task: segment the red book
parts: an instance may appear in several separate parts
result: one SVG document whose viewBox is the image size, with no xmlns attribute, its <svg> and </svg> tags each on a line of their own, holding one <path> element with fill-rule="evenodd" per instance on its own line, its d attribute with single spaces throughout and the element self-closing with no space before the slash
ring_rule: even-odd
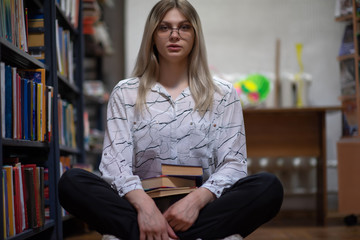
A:
<svg viewBox="0 0 360 240">
<path fill-rule="evenodd" d="M 18 234 L 22 232 L 22 218 L 21 207 L 20 180 L 19 172 L 18 167 L 13 167 L 14 185 L 14 201 L 15 219 L 15 226 L 16 234 Z"/>
<path fill-rule="evenodd" d="M 36 219 L 36 223 L 35 226 L 37 227 L 41 226 L 40 223 L 41 223 L 40 216 L 40 205 L 39 192 L 39 188 L 36 183 L 40 181 L 37 180 L 37 176 L 38 176 L 36 168 L 36 164 L 26 164 L 25 163 L 24 168 L 31 168 L 33 173 L 33 181 L 35 204 Z"/>
<path fill-rule="evenodd" d="M 29 197 L 28 190 L 26 188 L 26 181 L 25 177 L 24 166 L 21 166 L 22 183 L 23 191 L 24 210 L 25 222 L 25 229 L 28 229 L 29 227 L 27 219 L 28 219 L 27 208 L 27 200 Z"/>
</svg>

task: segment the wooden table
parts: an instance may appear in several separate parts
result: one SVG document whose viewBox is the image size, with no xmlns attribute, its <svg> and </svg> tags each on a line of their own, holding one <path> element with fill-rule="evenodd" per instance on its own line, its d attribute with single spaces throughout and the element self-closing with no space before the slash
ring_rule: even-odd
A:
<svg viewBox="0 0 360 240">
<path fill-rule="evenodd" d="M 337 111 L 341 109 L 340 107 L 305 107 L 303 108 L 280 108 L 258 109 L 244 109 L 244 115 L 247 145 L 248 157 L 295 157 L 299 156 L 306 157 L 314 157 L 318 158 L 317 169 L 316 218 L 317 225 L 326 225 L 327 203 L 326 159 L 326 113 L 330 111 Z"/>
</svg>

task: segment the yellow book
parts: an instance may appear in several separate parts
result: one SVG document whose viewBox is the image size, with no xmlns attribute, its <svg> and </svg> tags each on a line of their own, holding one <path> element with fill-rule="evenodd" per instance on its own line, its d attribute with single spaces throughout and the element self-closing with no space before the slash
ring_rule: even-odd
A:
<svg viewBox="0 0 360 240">
<path fill-rule="evenodd" d="M 36 83 L 36 87 L 37 93 L 36 100 L 37 108 L 36 117 L 37 139 L 35 140 L 41 141 L 45 141 L 46 127 L 46 77 L 46 73 L 45 69 L 25 69 L 20 71 L 27 73 L 23 76 L 31 80 Z"/>
<path fill-rule="evenodd" d="M 14 193 L 13 186 L 13 167 L 9 165 L 3 166 L 4 167 L 2 168 L 6 170 L 7 186 L 8 207 L 9 216 L 9 237 L 13 236 L 16 234 L 15 227 L 15 219 L 14 202 L 14 198 L 13 191 Z"/>
<path fill-rule="evenodd" d="M 34 33 L 28 34 L 28 46 L 31 47 L 40 47 L 45 45 L 44 38 L 44 33 L 40 33 L 42 32 L 38 33 Z"/>
<path fill-rule="evenodd" d="M 6 201 L 5 186 L 5 182 L 6 170 L 3 169 L 2 184 L 2 190 L 3 206 L 3 234 L 4 240 L 7 236 L 7 228 L 6 219 L 7 217 L 6 212 L 7 208 Z"/>
</svg>

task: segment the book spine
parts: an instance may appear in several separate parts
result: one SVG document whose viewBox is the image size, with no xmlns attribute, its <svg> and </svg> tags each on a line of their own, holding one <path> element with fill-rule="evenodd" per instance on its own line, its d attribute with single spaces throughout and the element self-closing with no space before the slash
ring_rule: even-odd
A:
<svg viewBox="0 0 360 240">
<path fill-rule="evenodd" d="M 13 125 L 12 121 L 13 115 L 13 107 L 12 109 L 13 101 L 13 93 L 12 88 L 13 90 L 12 75 L 11 66 L 7 65 L 5 67 L 5 95 L 6 93 L 5 100 L 5 128 L 6 126 L 5 137 L 8 138 L 12 138 L 13 130 Z"/>
<path fill-rule="evenodd" d="M 0 62 L 0 93 L 1 101 L 0 99 L 1 105 L 1 137 L 4 138 L 5 138 L 6 134 L 6 122 L 5 117 L 6 115 L 5 110 L 6 106 L 5 99 L 5 64 L 4 62 Z"/>
</svg>

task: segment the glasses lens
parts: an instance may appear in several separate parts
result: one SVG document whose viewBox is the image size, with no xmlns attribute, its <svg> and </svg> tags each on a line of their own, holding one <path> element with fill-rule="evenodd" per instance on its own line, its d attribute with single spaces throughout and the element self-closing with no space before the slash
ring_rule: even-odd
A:
<svg viewBox="0 0 360 240">
<path fill-rule="evenodd" d="M 187 24 L 183 25 L 179 26 L 181 27 L 175 28 L 171 28 L 170 26 L 164 25 L 159 25 L 157 31 L 158 36 L 161 38 L 169 38 L 170 36 L 174 36 L 174 34 L 180 35 L 179 36 L 180 38 L 185 39 L 190 38 L 193 32 L 193 29 L 191 25 Z"/>
</svg>

